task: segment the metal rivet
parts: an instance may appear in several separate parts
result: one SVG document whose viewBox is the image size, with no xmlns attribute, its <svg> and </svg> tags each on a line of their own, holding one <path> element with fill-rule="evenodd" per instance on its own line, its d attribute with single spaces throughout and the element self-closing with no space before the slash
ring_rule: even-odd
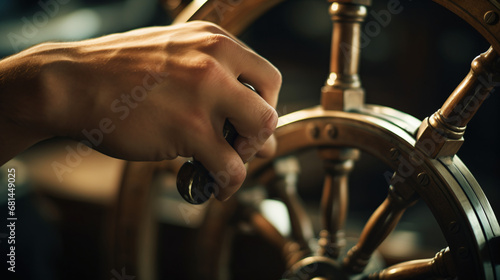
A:
<svg viewBox="0 0 500 280">
<path fill-rule="evenodd" d="M 448 228 L 451 233 L 455 234 L 459 232 L 460 228 L 459 224 L 455 221 L 451 221 L 448 227 Z"/>
<path fill-rule="evenodd" d="M 315 139 L 319 138 L 320 134 L 320 128 L 315 125 L 311 125 L 309 131 L 310 129 L 310 135 Z"/>
<path fill-rule="evenodd" d="M 423 186 L 424 186 L 428 185 L 430 181 L 429 176 L 424 172 L 422 172 L 417 175 L 417 177 L 418 183 Z"/>
<path fill-rule="evenodd" d="M 489 10 L 491 11 L 489 11 L 485 13 L 483 18 L 486 24 L 493 25 L 497 23 L 498 21 L 498 14 L 496 12 Z"/>
<path fill-rule="evenodd" d="M 396 160 L 398 159 L 400 155 L 400 151 L 396 148 L 391 148 L 390 151 L 390 157 L 392 160 Z"/>
<path fill-rule="evenodd" d="M 337 137 L 337 128 L 331 124 L 328 124 L 326 127 L 326 132 L 328 136 L 329 137 L 333 139 Z"/>
</svg>

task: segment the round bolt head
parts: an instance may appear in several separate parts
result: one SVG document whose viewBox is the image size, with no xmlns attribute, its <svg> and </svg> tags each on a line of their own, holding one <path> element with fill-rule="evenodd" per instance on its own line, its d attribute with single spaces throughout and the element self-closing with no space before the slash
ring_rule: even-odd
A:
<svg viewBox="0 0 500 280">
<path fill-rule="evenodd" d="M 390 156 L 392 160 L 397 160 L 399 157 L 401 153 L 400 152 L 397 148 L 391 148 L 390 151 Z"/>
<path fill-rule="evenodd" d="M 497 23 L 499 18 L 497 13 L 493 11 L 489 11 L 485 13 L 483 18 L 486 24 L 493 25 Z"/>
<path fill-rule="evenodd" d="M 417 177 L 418 183 L 423 186 L 425 186 L 429 184 L 430 183 L 430 179 L 428 175 L 424 172 L 422 172 L 417 175 Z"/>
<path fill-rule="evenodd" d="M 331 139 L 335 139 L 337 137 L 338 131 L 337 133 L 337 128 L 331 124 L 328 124 L 326 127 L 327 134 Z"/>
<path fill-rule="evenodd" d="M 311 137 L 315 139 L 318 139 L 320 136 L 320 128 L 313 124 L 312 124 L 309 129 Z"/>
</svg>

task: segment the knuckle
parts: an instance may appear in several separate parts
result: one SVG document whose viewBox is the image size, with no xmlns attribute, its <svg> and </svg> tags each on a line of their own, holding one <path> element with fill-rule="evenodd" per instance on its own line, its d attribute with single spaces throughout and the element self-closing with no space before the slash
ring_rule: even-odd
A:
<svg viewBox="0 0 500 280">
<path fill-rule="evenodd" d="M 238 169 L 231 173 L 229 185 L 232 186 L 240 186 L 244 181 L 246 177 L 247 173 L 245 166 L 242 164 L 238 164 Z"/>
<path fill-rule="evenodd" d="M 218 51 L 227 49 L 230 45 L 234 43 L 232 39 L 225 35 L 221 34 L 208 34 L 210 35 L 206 35 L 205 42 L 204 51 L 208 53 L 213 53 L 218 52 Z"/>
<path fill-rule="evenodd" d="M 197 20 L 193 20 L 195 21 L 190 21 L 189 23 L 197 27 L 201 30 L 208 31 L 220 31 L 221 29 L 217 24 L 207 21 Z"/>
<path fill-rule="evenodd" d="M 201 71 L 209 71 L 214 69 L 217 68 L 218 63 L 216 59 L 210 56 L 201 56 L 200 58 L 196 59 L 194 64 L 194 68 Z"/>
<path fill-rule="evenodd" d="M 273 65 L 274 70 L 272 75 L 270 75 L 270 80 L 272 85 L 275 85 L 276 89 L 274 89 L 274 91 L 278 91 L 281 86 L 282 82 L 282 75 L 280 71 L 276 68 Z"/>
<path fill-rule="evenodd" d="M 201 75 L 197 77 L 205 77 L 209 75 L 213 75 L 219 73 L 221 69 L 221 64 L 214 57 L 206 55 L 203 55 L 195 59 L 194 58 L 191 67 L 192 74 L 199 75 Z"/>
<path fill-rule="evenodd" d="M 274 69 L 276 70 L 274 75 L 273 78 L 275 84 L 281 86 L 282 82 L 282 75 L 280 71 L 276 68 Z"/>
<path fill-rule="evenodd" d="M 262 114 L 261 118 L 262 130 L 263 128 L 265 134 L 270 134 L 266 137 L 269 137 L 275 130 L 277 126 L 278 122 L 278 115 L 276 111 L 270 106 L 269 105 L 266 111 Z M 270 133 L 265 133 L 268 132 Z"/>
<path fill-rule="evenodd" d="M 167 139 L 167 141 L 169 145 L 164 145 L 158 144 L 161 142 L 156 142 L 149 146 L 152 148 L 153 156 L 151 160 L 155 161 L 170 160 L 174 159 L 178 157 L 177 148 L 174 144 L 175 143 L 169 142 Z M 164 138 L 159 137 L 162 139 Z"/>
<path fill-rule="evenodd" d="M 205 115 L 201 113 L 196 113 L 196 110 L 189 118 L 190 120 L 188 126 L 190 129 L 195 135 L 194 136 L 195 139 L 202 139 L 203 136 L 208 137 L 212 131 L 211 128 L 212 127 L 208 117 Z"/>
<path fill-rule="evenodd" d="M 157 161 L 168 160 L 172 160 L 176 158 L 178 156 L 176 152 L 169 149 L 170 150 L 162 150 L 158 151 L 154 160 Z"/>
<path fill-rule="evenodd" d="M 212 124 L 208 115 L 199 102 L 201 98 L 196 97 L 192 105 L 189 109 L 182 113 L 182 117 L 176 119 L 179 129 L 175 131 L 179 136 L 186 140 L 182 143 L 178 143 L 180 147 L 187 145 L 191 147 L 196 146 L 200 140 L 210 136 L 212 131 Z M 182 154 L 188 151 L 181 149 Z"/>
</svg>

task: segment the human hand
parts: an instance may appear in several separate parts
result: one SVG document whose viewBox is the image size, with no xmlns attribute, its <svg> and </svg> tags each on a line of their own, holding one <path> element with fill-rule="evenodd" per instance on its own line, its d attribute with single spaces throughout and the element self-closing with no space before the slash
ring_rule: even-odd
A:
<svg viewBox="0 0 500 280">
<path fill-rule="evenodd" d="M 84 142 L 93 148 L 111 156 L 128 160 L 155 160 L 172 159 L 178 156 L 195 157 L 215 176 L 220 188 L 217 198 L 225 199 L 234 193 L 242 183 L 246 175 L 244 163 L 254 155 L 269 155 L 273 150 L 273 141 L 269 140 L 277 124 L 276 104 L 282 77 L 276 68 L 218 26 L 204 22 L 192 22 L 175 26 L 145 28 L 84 41 L 69 43 L 47 43 L 36 46 L 23 55 L 34 58 L 39 70 L 37 79 L 42 97 L 38 97 L 40 108 L 17 114 L 26 119 L 36 119 L 37 128 L 49 136 L 67 136 Z M 231 122 L 239 134 L 234 149 L 223 138 L 222 131 L 226 118 Z M 240 83 L 247 82 L 256 88 L 260 96 Z"/>
</svg>

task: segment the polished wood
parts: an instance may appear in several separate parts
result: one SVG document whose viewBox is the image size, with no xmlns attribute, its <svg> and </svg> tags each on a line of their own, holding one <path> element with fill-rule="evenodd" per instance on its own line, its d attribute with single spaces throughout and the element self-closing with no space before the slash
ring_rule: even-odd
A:
<svg viewBox="0 0 500 280">
<path fill-rule="evenodd" d="M 127 267 L 127 272 L 131 275 L 139 275 L 141 272 L 138 266 L 139 261 L 138 240 L 140 240 L 141 230 L 140 226 L 146 212 L 146 204 L 149 199 L 150 187 L 157 164 L 153 163 L 135 162 L 128 162 L 125 167 L 124 173 L 117 202 L 114 211 L 115 217 L 111 240 L 112 260 L 113 268 L 118 268 Z"/>
<path fill-rule="evenodd" d="M 207 0 L 205 1 L 193 1 L 178 13 L 174 23 L 184 22 L 190 20 L 207 20 L 219 24 L 234 34 L 238 34 L 256 19 L 273 7 L 285 0 Z M 495 50 L 500 50 L 500 25 L 498 20 L 489 21 L 485 20 L 486 13 L 493 12 L 500 16 L 500 6 L 497 1 L 479 0 L 433 0 L 462 18 L 482 34 L 493 46 Z M 343 0 L 335 2 L 347 2 L 355 4 L 367 5 L 371 3 L 366 0 Z M 177 1 L 162 0 L 165 2 L 175 2 Z M 171 8 L 167 6 L 169 12 Z M 187 1 L 182 0 L 183 3 Z"/>
<path fill-rule="evenodd" d="M 449 279 L 457 276 L 455 271 L 453 259 L 449 248 L 445 248 L 436 254 L 434 258 L 410 261 L 398 264 L 385 269 L 378 273 L 371 274 L 368 278 L 368 280 L 417 280 L 440 279 Z"/>
<path fill-rule="evenodd" d="M 224 242 L 228 237 L 227 223 L 234 217 L 234 213 L 238 207 L 238 203 L 236 199 L 230 199 L 224 203 L 216 200 L 210 201 L 204 213 L 205 217 L 200 227 L 203 231 L 198 232 L 196 240 L 192 240 L 195 244 L 196 252 L 191 252 L 197 254 L 198 256 L 195 260 L 194 267 L 197 267 L 187 273 L 194 279 L 216 280 L 221 278 L 221 259 L 224 253 Z"/>
<path fill-rule="evenodd" d="M 385 239 L 395 228 L 406 209 L 415 203 L 418 197 L 413 190 L 404 183 L 395 183 L 389 189 L 388 196 L 372 215 L 366 224 L 356 245 L 348 251 L 347 255 L 344 259 L 342 264 L 345 272 L 354 274 L 361 273 L 364 269 L 373 253 Z M 397 173 L 393 178 L 397 178 Z"/>
<path fill-rule="evenodd" d="M 185 22 L 191 20 L 203 20 L 215 23 L 223 27 L 231 33 L 238 36 L 245 28 L 271 8 L 284 1 L 285 0 L 208 0 L 206 1 L 193 1 L 174 19 L 174 24 Z"/>
<path fill-rule="evenodd" d="M 160 2 L 169 15 L 173 18 L 177 17 L 186 7 L 193 0 L 161 0 Z"/>
<path fill-rule="evenodd" d="M 259 211 L 252 207 L 247 207 L 242 210 L 243 212 L 241 216 L 242 220 L 248 222 L 255 231 L 266 240 L 277 248 L 281 248 L 283 257 L 286 263 L 287 267 L 290 267 L 297 262 L 309 254 L 307 251 L 302 250 L 299 244 L 284 237 L 280 233 Z"/>
<path fill-rule="evenodd" d="M 126 266 L 128 275 L 136 275 L 141 278 L 150 279 L 155 279 L 156 269 L 155 270 L 156 263 L 147 260 L 156 256 L 156 232 L 155 209 L 152 201 L 156 193 L 152 188 L 153 178 L 160 170 L 163 172 L 177 173 L 185 159 L 177 158 L 178 159 L 159 162 L 127 162 L 125 166 L 122 179 L 116 200 L 111 211 L 112 216 L 108 236 L 110 241 L 108 245 L 110 252 L 110 264 L 112 269 L 119 269 Z"/>
</svg>

